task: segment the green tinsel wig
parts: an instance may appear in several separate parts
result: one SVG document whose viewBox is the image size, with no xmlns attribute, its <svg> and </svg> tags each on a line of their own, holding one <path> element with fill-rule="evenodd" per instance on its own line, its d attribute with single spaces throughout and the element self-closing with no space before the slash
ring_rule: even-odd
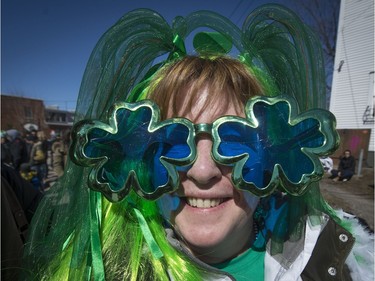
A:
<svg viewBox="0 0 375 281">
<path fill-rule="evenodd" d="M 105 120 L 106 114 L 114 103 L 121 101 L 133 102 L 145 98 L 151 81 L 161 67 L 189 54 L 201 56 L 227 55 L 238 59 L 247 66 L 266 88 L 266 94 L 272 95 L 285 94 L 293 96 L 297 101 L 301 111 L 325 107 L 325 80 L 321 49 L 316 37 L 294 13 L 278 5 L 265 5 L 255 10 L 248 16 L 241 29 L 224 17 L 210 11 L 197 11 L 185 17 L 176 17 L 171 26 L 155 11 L 140 9 L 127 13 L 103 35 L 90 56 L 82 81 L 76 111 L 75 122 L 85 119 Z M 89 189 L 87 185 L 89 170 L 68 161 L 64 176 L 49 190 L 34 217 L 25 251 L 24 275 L 27 280 L 168 280 L 168 272 L 177 280 L 198 280 L 206 274 L 203 269 L 187 259 L 168 243 L 163 226 L 163 220 L 154 201 L 147 201 L 131 193 L 128 199 L 117 203 L 110 203 L 99 193 Z M 293 213 L 289 214 L 289 224 L 300 225 L 300 217 L 319 215 L 321 211 L 331 212 L 320 195 L 318 184 L 314 183 L 305 195 L 291 199 Z M 295 226 L 289 236 L 296 235 L 300 238 L 304 230 Z M 272 240 L 277 251 L 280 241 L 276 233 Z"/>
</svg>

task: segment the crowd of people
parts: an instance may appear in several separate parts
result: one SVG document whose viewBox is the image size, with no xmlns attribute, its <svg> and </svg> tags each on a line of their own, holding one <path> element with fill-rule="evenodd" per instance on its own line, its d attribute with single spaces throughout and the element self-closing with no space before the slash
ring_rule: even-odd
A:
<svg viewBox="0 0 375 281">
<path fill-rule="evenodd" d="M 27 181 L 31 183 L 35 188 L 40 190 L 43 192 L 48 186 L 47 180 L 48 174 L 52 169 L 58 177 L 62 176 L 67 157 L 69 141 L 69 131 L 64 132 L 63 135 L 58 134 L 54 134 L 49 138 L 47 138 L 46 133 L 41 130 L 39 131 L 35 130 L 25 131 L 24 135 L 20 131 L 13 129 L 1 132 L 1 161 L 12 168 L 22 176 Z"/>
<path fill-rule="evenodd" d="M 22 134 L 19 130 L 11 129 L 1 132 L 1 226 L 1 243 L 2 247 L 1 254 L 1 280 L 18 280 L 18 269 L 20 269 L 23 250 L 27 238 L 29 233 L 29 227 L 32 219 L 51 182 L 47 180 L 49 173 L 54 172 L 57 177 L 61 177 L 64 172 L 70 138 L 70 131 L 68 130 L 61 136 L 56 134 L 47 139 L 44 131 L 30 130 Z"/>
</svg>

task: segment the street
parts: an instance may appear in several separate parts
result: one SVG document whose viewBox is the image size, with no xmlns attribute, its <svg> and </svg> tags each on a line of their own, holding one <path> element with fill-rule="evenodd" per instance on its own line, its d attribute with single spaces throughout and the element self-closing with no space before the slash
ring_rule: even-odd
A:
<svg viewBox="0 0 375 281">
<path fill-rule="evenodd" d="M 361 176 L 354 175 L 350 181 L 344 182 L 334 182 L 326 176 L 320 183 L 321 191 L 324 197 L 332 207 L 342 209 L 346 212 L 348 212 L 365 220 L 372 230 L 374 229 L 374 168 L 364 168 L 361 173 Z"/>
</svg>

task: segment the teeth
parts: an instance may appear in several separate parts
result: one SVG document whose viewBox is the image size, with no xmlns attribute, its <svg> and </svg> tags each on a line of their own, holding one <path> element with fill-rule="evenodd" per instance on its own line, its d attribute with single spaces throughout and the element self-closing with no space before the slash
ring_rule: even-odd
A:
<svg viewBox="0 0 375 281">
<path fill-rule="evenodd" d="M 193 198 L 186 198 L 186 201 L 188 205 L 193 207 L 200 208 L 210 208 L 215 207 L 221 204 L 224 200 L 225 199 L 211 199 Z"/>
</svg>

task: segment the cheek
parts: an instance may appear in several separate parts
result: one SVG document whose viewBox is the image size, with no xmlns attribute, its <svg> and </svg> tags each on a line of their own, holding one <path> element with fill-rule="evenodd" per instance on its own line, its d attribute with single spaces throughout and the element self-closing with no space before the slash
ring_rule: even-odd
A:
<svg viewBox="0 0 375 281">
<path fill-rule="evenodd" d="M 231 166 L 229 166 L 219 165 L 219 168 L 223 176 L 230 178 L 231 178 L 231 175 L 233 167 Z"/>
<path fill-rule="evenodd" d="M 238 207 L 246 213 L 252 215 L 256 208 L 259 202 L 259 197 L 256 196 L 248 192 L 240 190 L 238 190 L 234 188 L 234 200 L 237 207 Z"/>
<path fill-rule="evenodd" d="M 246 203 L 246 208 L 249 212 L 253 213 L 255 210 L 259 202 L 260 198 L 248 192 L 244 191 L 242 191 L 243 196 L 244 200 Z"/>
</svg>

